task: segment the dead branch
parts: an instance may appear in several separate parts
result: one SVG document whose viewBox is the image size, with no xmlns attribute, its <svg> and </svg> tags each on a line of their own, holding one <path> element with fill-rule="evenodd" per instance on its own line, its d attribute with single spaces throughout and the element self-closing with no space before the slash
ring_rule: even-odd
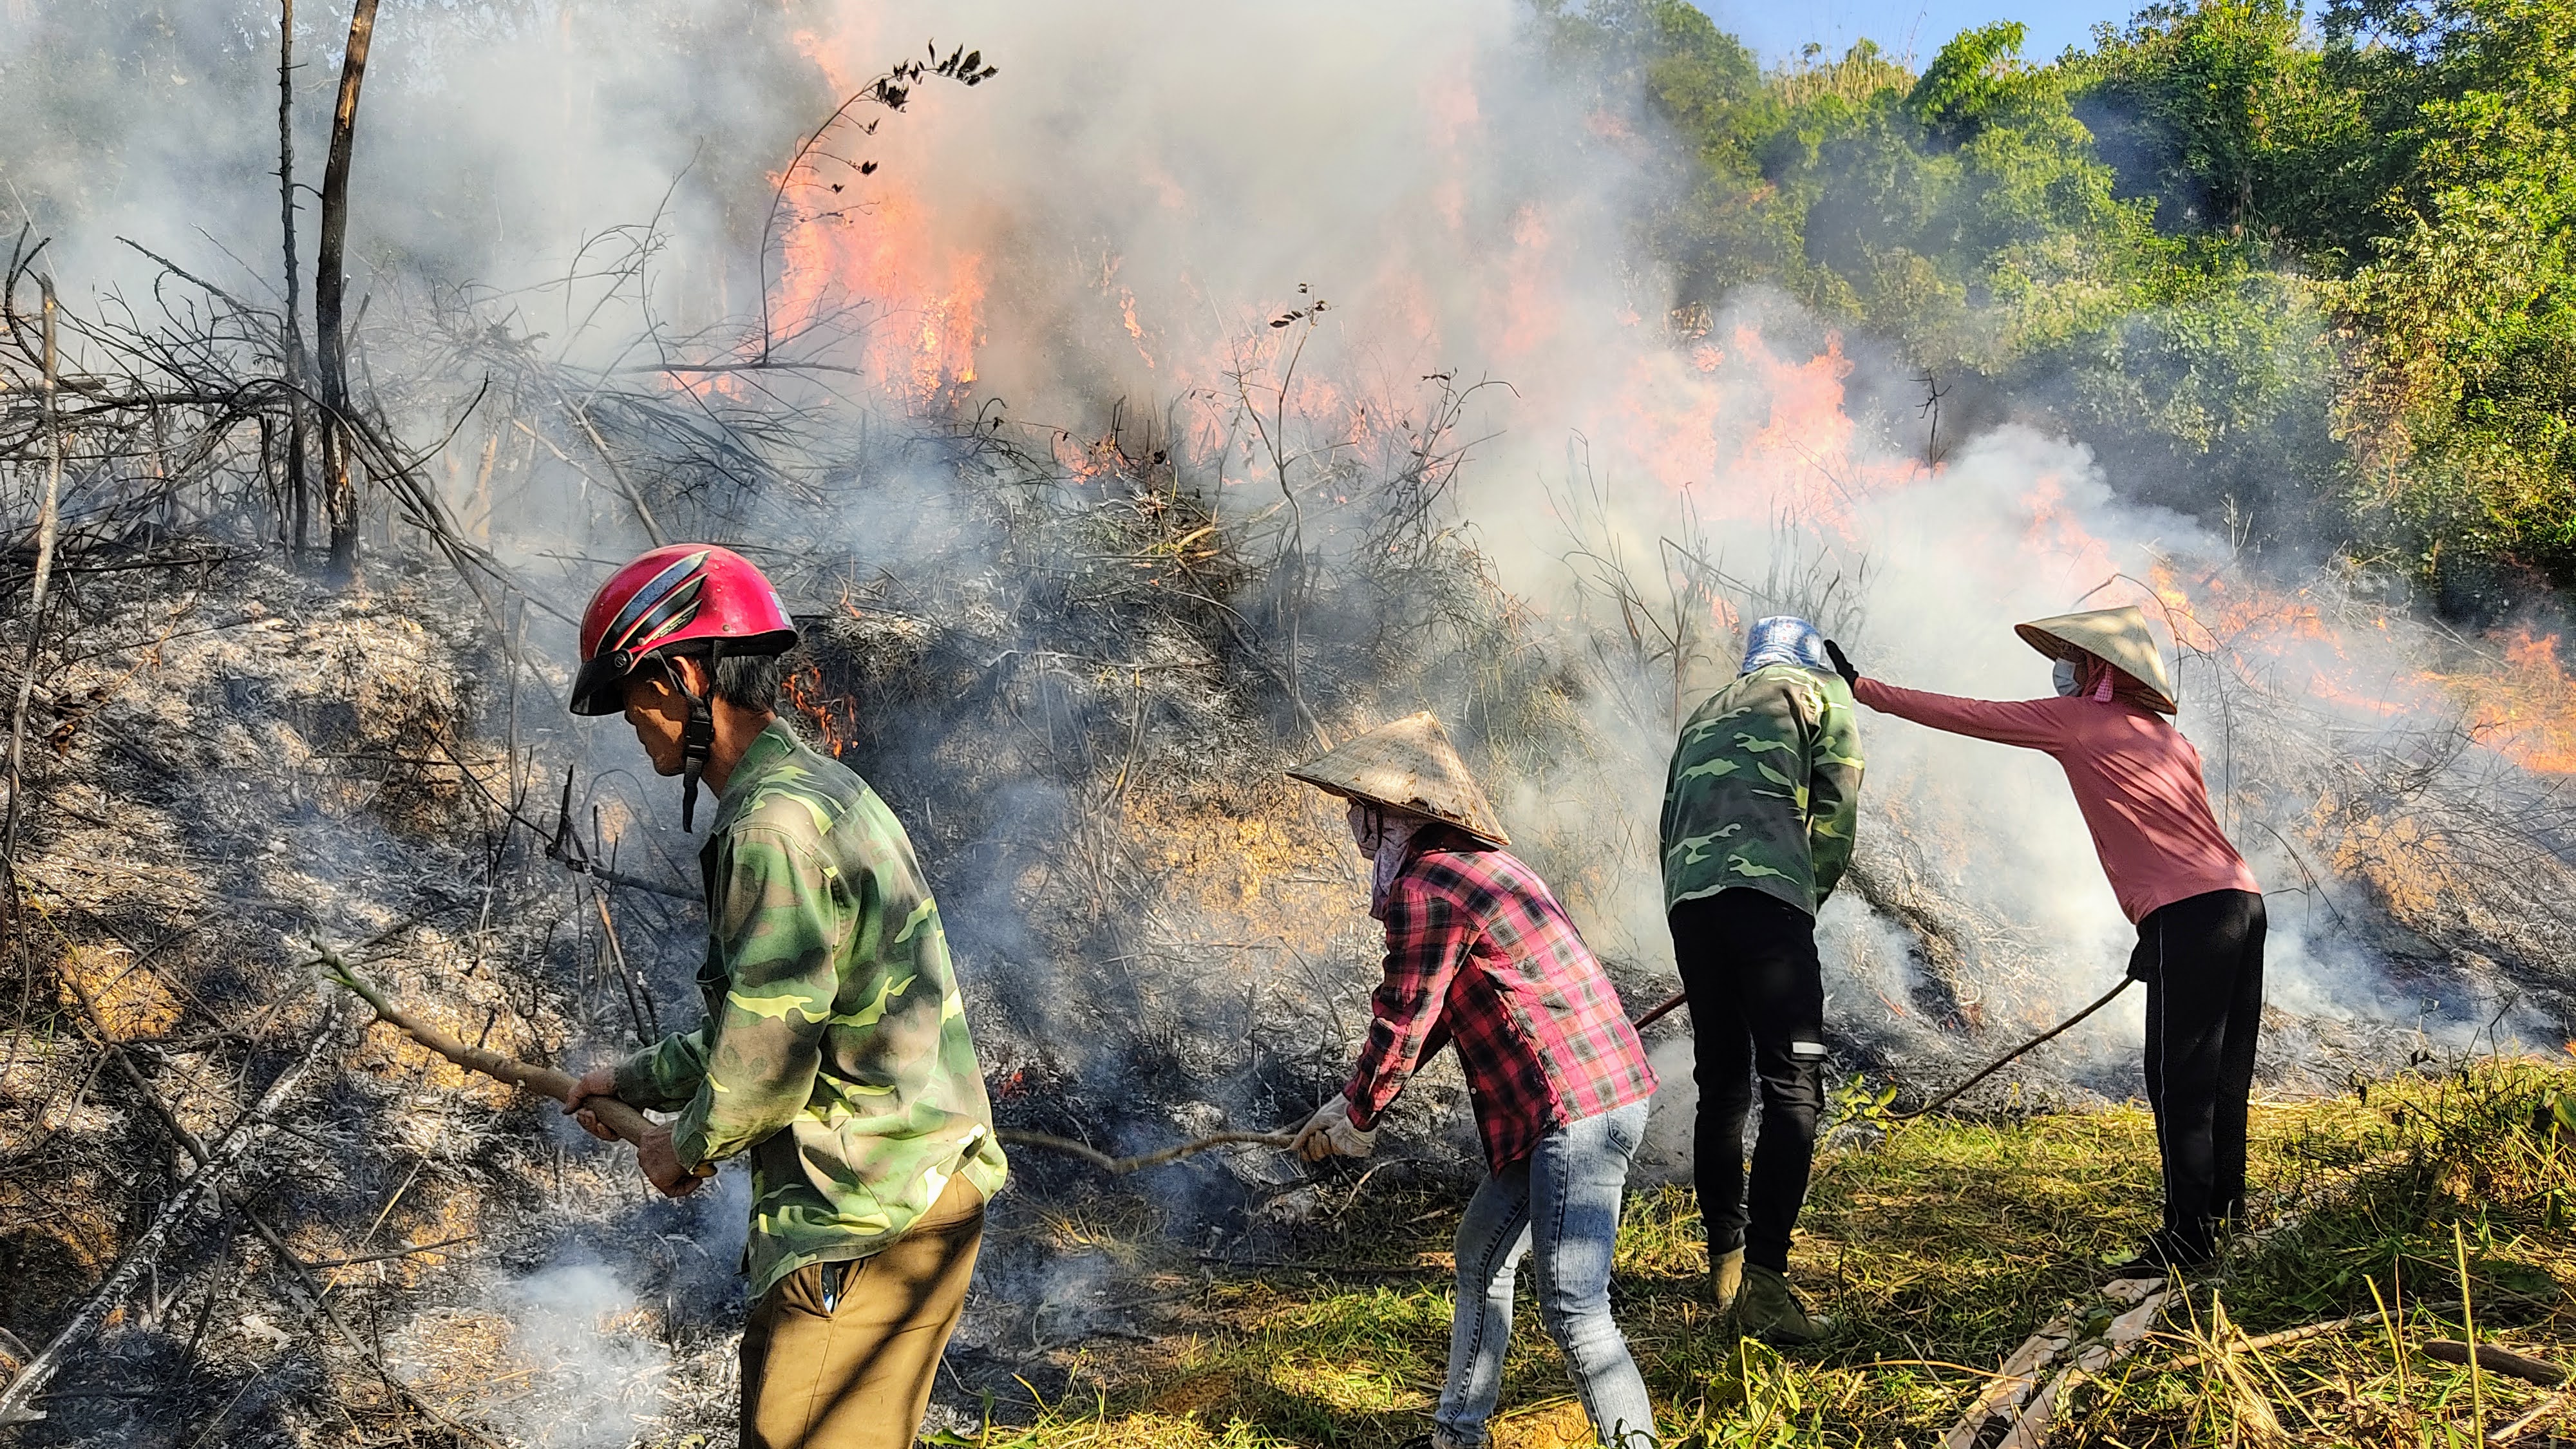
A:
<svg viewBox="0 0 2576 1449">
<path fill-rule="evenodd" d="M 222 1181 L 262 1137 L 261 1127 L 284 1103 L 335 1039 L 332 1023 L 327 1022 L 311 1036 L 305 1052 L 276 1076 L 250 1109 L 238 1117 L 220 1140 L 207 1149 L 198 1170 L 183 1181 L 98 1287 L 43 1350 L 0 1393 L 0 1425 L 32 1421 L 45 1416 L 29 1406 L 68 1353 L 95 1331 L 152 1263 L 165 1243 L 181 1228 L 204 1196 L 221 1188 Z"/>
<path fill-rule="evenodd" d="M 2475 1347 L 2476 1365 L 2483 1370 L 2504 1374 L 2546 1387 L 2554 1387 L 2567 1380 L 2568 1372 L 2550 1364 L 2485 1342 Z M 2439 1339 L 2424 1343 L 2422 1350 L 2426 1357 L 2457 1366 L 2467 1366 L 2471 1360 L 2470 1345 L 2457 1340 Z"/>
<path fill-rule="evenodd" d="M 1247 1131 L 1227 1131 L 1196 1138 L 1157 1151 L 1126 1157 L 1113 1157 L 1078 1141 L 1047 1134 L 1007 1128 L 997 1130 L 996 1137 L 1006 1145 L 1035 1147 L 1076 1156 L 1114 1175 L 1123 1175 L 1231 1145 L 1259 1145 L 1287 1149 L 1296 1140 L 1293 1133 L 1267 1133 Z"/>
<path fill-rule="evenodd" d="M 2567 1407 L 2570 1401 L 2570 1394 L 2564 1390 L 2546 1396 L 2521 1418 L 2489 1434 L 2486 1443 L 2499 1446 L 2510 1444 L 2536 1425 Z"/>
<path fill-rule="evenodd" d="M 332 981 L 360 997 L 374 1010 L 376 1020 L 396 1027 L 427 1048 L 459 1066 L 566 1103 L 572 1100 L 577 1078 L 558 1069 L 524 1062 L 485 1048 L 469 1045 L 393 1003 L 381 988 L 363 976 L 339 953 L 325 946 L 320 959 Z M 592 1097 L 588 1108 L 601 1123 L 628 1143 L 638 1143 L 656 1127 L 642 1112 L 616 1098 Z"/>
<path fill-rule="evenodd" d="M 2368 1315 L 2355 1314 L 2340 1318 L 2253 1336 L 2236 1345 L 2237 1350 L 2260 1350 L 2301 1342 L 2335 1333 L 2364 1321 Z M 2175 1360 L 2171 1367 L 2177 1370 L 2199 1366 L 2208 1359 L 2205 1354 L 2191 1353 Z"/>
<path fill-rule="evenodd" d="M 307 1264 L 235 1185 L 218 1184 L 216 1190 L 224 1206 L 242 1219 L 294 1276 L 287 1295 L 319 1337 L 322 1326 L 333 1328 L 386 1385 L 438 1426 L 498 1449 L 503 1446 L 469 1426 L 455 1422 L 390 1373 L 370 1345 L 328 1304 L 328 1285 L 320 1281 L 317 1270 L 405 1257 L 470 1240 L 474 1234 L 401 1250 Z M 134 1064 L 122 1046 L 102 1037 L 94 1025 L 98 1015 L 95 1001 L 75 979 L 66 979 L 89 1019 L 78 1023 L 84 1035 L 102 1047 L 177 1144 L 202 1169 L 212 1160 L 210 1150 L 183 1124 L 155 1086 Z"/>
<path fill-rule="evenodd" d="M 1955 1426 L 1941 1439 L 1941 1449 L 1973 1449 L 1984 1446 L 2036 1449 L 2044 1442 L 2057 1405 L 2077 1373 L 2094 1373 L 2137 1350 L 2176 1291 L 2168 1284 L 2139 1278 L 2106 1284 L 2094 1298 L 2061 1311 L 2011 1355 Z M 2043 1370 L 2071 1358 L 2043 1387 L 2039 1381 Z"/>
</svg>

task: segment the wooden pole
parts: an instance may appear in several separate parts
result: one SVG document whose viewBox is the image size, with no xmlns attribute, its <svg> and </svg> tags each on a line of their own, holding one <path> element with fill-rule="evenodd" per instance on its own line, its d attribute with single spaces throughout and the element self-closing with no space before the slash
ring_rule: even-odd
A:
<svg viewBox="0 0 2576 1449">
<path fill-rule="evenodd" d="M 494 1051 L 470 1045 L 409 1013 L 389 998 L 384 991 L 332 953 L 323 956 L 334 981 L 364 999 L 380 1021 L 396 1027 L 427 1048 L 460 1067 L 569 1102 L 577 1078 L 557 1069 L 524 1062 Z M 1041 1133 L 1002 1128 L 995 1134 L 1004 1144 L 1035 1147 L 1076 1156 L 1112 1174 L 1126 1174 L 1228 1145 L 1249 1144 L 1287 1149 L 1295 1134 L 1234 1131 L 1216 1133 L 1145 1154 L 1117 1159 L 1079 1142 Z M 588 1106 L 602 1124 L 631 1144 L 655 1127 L 642 1112 L 615 1098 L 591 1097 Z"/>
</svg>

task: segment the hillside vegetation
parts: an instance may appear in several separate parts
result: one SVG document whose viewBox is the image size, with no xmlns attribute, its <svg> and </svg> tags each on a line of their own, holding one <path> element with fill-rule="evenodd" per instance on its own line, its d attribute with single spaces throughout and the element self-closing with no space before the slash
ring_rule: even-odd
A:
<svg viewBox="0 0 2576 1449">
<path fill-rule="evenodd" d="M 2576 585 L 2576 272 L 2567 230 L 2576 199 L 2576 4 L 2565 0 L 2335 0 L 2314 16 L 2282 0 L 2155 5 L 2054 60 L 2022 54 L 2024 27 L 2008 20 L 1958 34 L 1916 71 L 1870 42 L 1770 71 L 1685 0 L 1541 0 L 1566 63 L 1585 68 L 1609 112 L 1638 115 L 1665 172 L 1647 223 L 1649 246 L 1681 275 L 1676 323 L 1687 330 L 1732 287 L 1765 281 L 1898 346 L 1942 393 L 1943 435 L 2030 408 L 2096 445 L 2122 491 L 2224 524 L 2250 548 L 2287 547 L 2339 559 L 2357 575 L 2416 586 L 2454 617 L 2493 619 L 2545 584 Z"/>
</svg>

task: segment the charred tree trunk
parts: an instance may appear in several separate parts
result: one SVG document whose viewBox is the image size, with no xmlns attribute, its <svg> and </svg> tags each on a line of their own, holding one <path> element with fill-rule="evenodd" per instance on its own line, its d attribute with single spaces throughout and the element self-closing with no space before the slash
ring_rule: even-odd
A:
<svg viewBox="0 0 2576 1449">
<path fill-rule="evenodd" d="M 348 187 L 356 113 L 379 0 L 356 0 L 335 107 L 322 193 L 315 294 L 316 342 L 320 393 L 326 410 L 322 430 L 322 458 L 330 527 L 330 571 L 340 581 L 355 580 L 358 564 L 360 512 L 347 427 L 350 406 L 346 338 L 343 331 L 345 284 L 343 265 L 347 227 Z"/>
<path fill-rule="evenodd" d="M 291 558 L 300 560 L 308 550 L 308 504 L 304 394 L 306 380 L 300 319 L 300 277 L 296 243 L 292 100 L 294 0 L 281 0 L 281 32 L 278 112 L 282 246 L 284 280 L 284 367 L 288 386 L 284 506 L 291 517 Z"/>
</svg>

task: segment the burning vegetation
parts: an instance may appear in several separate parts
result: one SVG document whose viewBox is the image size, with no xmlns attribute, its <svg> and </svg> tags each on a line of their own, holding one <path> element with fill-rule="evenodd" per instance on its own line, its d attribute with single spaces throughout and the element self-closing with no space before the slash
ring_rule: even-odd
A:
<svg viewBox="0 0 2576 1449">
<path fill-rule="evenodd" d="M 1480 4 L 1331 21 L 1358 38 L 1309 91 L 1244 97 L 1227 78 L 1287 23 L 1152 14 L 1168 94 L 1086 94 L 1115 57 L 1074 21 L 976 12 L 974 37 L 913 49 L 922 11 L 645 13 L 395 14 L 240 16 L 239 34 L 121 33 L 37 4 L 48 50 L 169 60 L 280 115 L 257 154 L 284 182 L 281 264 L 244 262 L 171 223 L 113 244 L 114 207 L 57 190 L 15 238 L 0 299 L 0 658 L 11 661 L 0 1099 L 0 1431 L 27 1443 L 731 1444 L 742 1185 L 665 1200 L 560 1119 L 546 1085 L 688 1023 L 705 935 L 695 843 L 634 751 L 563 716 L 576 610 L 607 567 L 651 543 L 719 538 L 759 561 L 801 626 L 783 712 L 892 806 L 938 893 L 998 1123 L 1017 1147 L 931 1426 L 977 1445 L 1390 1443 L 1418 1430 L 1446 1332 L 1445 1245 L 1477 1156 L 1455 1064 L 1433 1063 L 1396 1104 L 1375 1163 L 1310 1170 L 1260 1140 L 1334 1095 L 1367 1019 L 1381 943 L 1339 813 L 1281 770 L 1385 719 L 1435 709 L 1637 1014 L 1672 991 L 1651 824 L 1675 727 L 1733 668 L 1749 620 L 1795 612 L 1929 684 L 2038 693 L 2006 620 L 2132 602 L 2161 630 L 2221 821 L 2268 887 L 2277 944 L 2259 1071 L 2255 1223 L 2217 1278 L 2137 1310 L 2090 1296 L 2103 1257 L 2152 1221 L 2154 1154 L 2124 1008 L 2093 1019 L 1922 1120 L 1904 1113 L 2113 982 L 2125 930 L 2045 769 L 1877 722 L 1849 886 L 1820 917 L 1835 1095 L 1798 1265 L 1854 1330 L 1792 1358 L 1714 1334 L 1691 1194 L 1683 1017 L 1647 1033 L 1665 1082 L 1619 1247 L 1620 1314 L 1669 1427 L 1696 1443 L 2410 1443 L 2479 1429 L 2546 1444 L 2570 1347 L 2576 1088 L 2559 1047 L 2576 989 L 2576 694 L 2545 612 L 2493 633 L 2419 610 L 2381 578 L 2124 489 L 2121 464 L 1982 394 L 1967 424 L 1890 344 L 1759 285 L 1675 307 L 1632 244 L 1640 196 L 1669 181 L 1634 115 L 1564 76 L 1566 33 Z M 502 104 L 528 55 L 589 79 L 489 181 L 402 183 L 363 160 L 455 84 Z M 1579 1443 L 1585 1425 L 1530 1325 L 1508 1357 L 1501 1444 Z M 631 80 L 671 81 L 710 129 L 676 149 L 629 136 Z M 642 210 L 560 216 L 528 198 L 595 199 L 591 158 L 650 178 Z M 333 975 L 369 981 L 459 1053 L 380 1024 Z M 326 140 L 321 190 L 299 189 L 295 139 Z M 533 1065 L 530 1092 L 459 1062 Z M 524 203 L 541 240 L 488 240 Z"/>
</svg>

